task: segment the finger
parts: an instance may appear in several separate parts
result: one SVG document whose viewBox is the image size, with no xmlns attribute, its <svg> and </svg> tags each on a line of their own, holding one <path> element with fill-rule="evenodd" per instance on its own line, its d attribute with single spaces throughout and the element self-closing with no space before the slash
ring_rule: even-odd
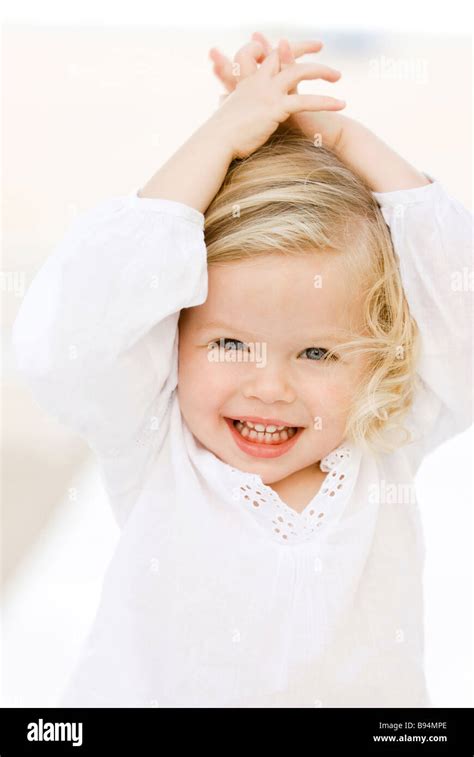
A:
<svg viewBox="0 0 474 757">
<path fill-rule="evenodd" d="M 340 110 L 346 107 L 346 102 L 329 96 L 294 94 L 296 95 L 287 95 L 284 99 L 284 109 L 291 114 L 303 111 L 335 111 Z"/>
<path fill-rule="evenodd" d="M 281 39 L 279 42 L 278 47 L 282 68 L 287 65 L 295 62 L 295 61 L 292 49 L 287 39 Z"/>
<path fill-rule="evenodd" d="M 287 90 L 295 87 L 298 83 L 304 79 L 315 79 L 320 78 L 330 82 L 337 82 L 341 76 L 341 72 L 330 67 L 315 63 L 301 64 L 295 64 L 289 66 L 280 72 L 277 77 L 280 84 Z"/>
<path fill-rule="evenodd" d="M 295 43 L 291 46 L 292 51 L 295 58 L 301 57 L 303 55 L 315 52 L 319 52 L 322 48 L 324 46 L 322 42 L 317 40 L 310 41 L 302 41 Z"/>
<path fill-rule="evenodd" d="M 294 58 L 300 57 L 306 54 L 314 53 L 320 51 L 324 45 L 320 40 L 306 40 L 297 42 L 292 45 L 289 45 Z M 264 46 L 266 55 L 268 55 L 272 48 L 268 40 L 259 32 L 252 33 L 252 39 L 255 39 L 261 42 Z"/>
<path fill-rule="evenodd" d="M 278 44 L 278 49 L 280 57 L 281 65 L 282 70 L 295 62 L 292 49 L 287 39 L 281 39 Z M 288 90 L 287 94 L 297 94 L 297 86 Z"/>
<path fill-rule="evenodd" d="M 238 65 L 233 68 L 238 81 L 240 78 L 244 78 L 254 73 L 258 68 L 257 63 L 262 62 L 265 56 L 264 48 L 261 42 L 254 40 L 252 40 L 241 48 L 236 54 L 233 61 Z"/>
<path fill-rule="evenodd" d="M 280 72 L 280 60 L 279 53 L 277 49 L 273 49 L 265 59 L 258 70 L 256 74 L 262 77 L 274 76 Z"/>
<path fill-rule="evenodd" d="M 295 61 L 295 59 L 301 57 L 306 54 L 318 52 L 322 49 L 323 43 L 318 41 L 302 42 L 291 45 L 287 39 L 281 39 L 279 42 L 280 50 L 285 49 L 285 63 L 290 63 Z"/>
<path fill-rule="evenodd" d="M 271 44 L 268 40 L 262 33 L 258 32 L 254 32 L 251 38 L 256 40 L 262 44 L 264 48 L 265 56 L 266 56 L 270 53 L 272 49 L 272 45 Z"/>
<path fill-rule="evenodd" d="M 232 62 L 216 48 L 210 48 L 209 55 L 214 64 L 213 70 L 216 75 L 221 81 L 230 93 L 235 89 L 237 82 L 236 78 L 233 73 L 232 66 Z"/>
</svg>

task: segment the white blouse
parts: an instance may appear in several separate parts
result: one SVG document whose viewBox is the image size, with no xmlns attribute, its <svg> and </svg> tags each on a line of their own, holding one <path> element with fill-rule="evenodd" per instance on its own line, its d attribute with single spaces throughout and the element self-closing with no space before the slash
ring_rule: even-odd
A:
<svg viewBox="0 0 474 757">
<path fill-rule="evenodd" d="M 121 536 L 105 575 L 98 610 L 72 677 L 58 705 L 86 707 L 431 707 L 423 668 L 423 612 L 422 579 L 424 544 L 412 481 L 422 459 L 431 449 L 470 426 L 472 409 L 471 385 L 472 291 L 467 283 L 471 266 L 471 215 L 438 181 L 426 174 L 432 183 L 413 189 L 374 194 L 389 225 L 408 302 L 423 336 L 418 389 L 408 420 L 417 440 L 394 452 L 375 459 L 346 441 L 320 462 L 327 476 L 320 490 L 300 514 L 293 511 L 259 476 L 229 466 L 199 443 L 185 424 L 176 396 L 179 309 L 202 304 L 207 298 L 207 265 L 203 213 L 177 201 L 137 197 L 137 193 L 109 198 L 77 217 L 31 283 L 12 328 L 17 364 L 35 397 L 51 414 L 83 437 L 96 455 Z"/>
</svg>

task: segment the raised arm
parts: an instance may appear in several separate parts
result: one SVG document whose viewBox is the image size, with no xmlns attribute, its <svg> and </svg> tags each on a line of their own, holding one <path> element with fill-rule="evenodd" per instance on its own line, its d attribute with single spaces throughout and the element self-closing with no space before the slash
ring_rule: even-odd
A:
<svg viewBox="0 0 474 757">
<path fill-rule="evenodd" d="M 428 176 L 432 181 L 423 186 L 383 193 L 373 192 L 391 232 L 392 241 L 399 260 L 400 272 L 405 294 L 412 314 L 420 330 L 421 348 L 418 369 L 420 385 L 412 410 L 410 420 L 417 442 L 410 448 L 416 468 L 422 457 L 444 441 L 468 428 L 472 424 L 473 408 L 472 362 L 473 331 L 472 252 L 472 215 L 457 199 L 451 196 L 440 181 Z"/>
<path fill-rule="evenodd" d="M 154 456 L 166 433 L 168 419 L 167 408 L 177 382 L 176 328 L 180 308 L 204 303 L 207 295 L 207 273 L 202 214 L 186 205 L 168 200 L 147 200 L 132 196 L 120 196 L 106 200 L 77 218 L 32 281 L 14 323 L 12 337 L 18 367 L 33 395 L 48 412 L 85 439 L 98 458 L 117 521 L 122 525 L 139 493 Z"/>
<path fill-rule="evenodd" d="M 343 162 L 364 180 L 373 192 L 383 193 L 420 187 L 430 183 L 426 175 L 415 168 L 361 123 L 340 114 L 334 114 L 337 118 L 340 134 L 335 150 Z"/>
</svg>

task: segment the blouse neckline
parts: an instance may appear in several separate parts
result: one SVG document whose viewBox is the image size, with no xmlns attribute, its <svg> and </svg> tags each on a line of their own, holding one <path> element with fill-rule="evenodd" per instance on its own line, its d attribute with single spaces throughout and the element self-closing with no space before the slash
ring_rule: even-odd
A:
<svg viewBox="0 0 474 757">
<path fill-rule="evenodd" d="M 360 448 L 352 442 L 345 440 L 320 461 L 320 469 L 327 474 L 318 491 L 299 514 L 292 508 L 268 485 L 264 484 L 259 474 L 243 471 L 226 463 L 205 447 L 194 436 L 185 423 L 183 423 L 184 432 L 187 446 L 193 460 L 197 464 L 210 486 L 231 506 L 245 512 L 275 541 L 282 545 L 290 545 L 311 540 L 320 542 L 327 536 L 340 518 L 353 489 L 359 468 L 361 455 Z"/>
</svg>

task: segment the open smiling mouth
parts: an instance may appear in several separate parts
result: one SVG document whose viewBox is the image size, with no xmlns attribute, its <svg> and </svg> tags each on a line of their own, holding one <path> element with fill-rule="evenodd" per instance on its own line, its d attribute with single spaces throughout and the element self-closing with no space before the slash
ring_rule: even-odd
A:
<svg viewBox="0 0 474 757">
<path fill-rule="evenodd" d="M 233 418 L 224 418 L 238 447 L 246 453 L 261 457 L 271 457 L 283 454 L 293 447 L 304 429 L 303 427 L 256 423 L 250 421 Z"/>
</svg>

